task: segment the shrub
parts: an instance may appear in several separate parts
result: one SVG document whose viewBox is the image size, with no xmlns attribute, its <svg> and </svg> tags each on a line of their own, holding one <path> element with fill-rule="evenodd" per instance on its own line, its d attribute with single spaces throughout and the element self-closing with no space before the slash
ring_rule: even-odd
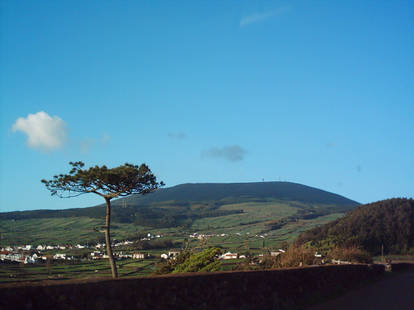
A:
<svg viewBox="0 0 414 310">
<path fill-rule="evenodd" d="M 315 251 L 311 249 L 296 245 L 291 245 L 286 252 L 279 255 L 280 259 L 280 268 L 293 267 L 308 265 L 314 265 L 315 256 L 314 255 Z"/>
<path fill-rule="evenodd" d="M 193 272 L 211 272 L 218 271 L 221 266 L 221 262 L 218 261 L 218 255 L 221 254 L 221 250 L 217 248 L 210 248 L 198 253 L 194 253 L 185 259 L 185 261 L 175 267 L 172 273 Z"/>
<path fill-rule="evenodd" d="M 303 246 L 295 245 L 291 245 L 285 252 L 275 257 L 268 255 L 263 257 L 259 264 L 260 267 L 257 269 L 273 269 L 280 268 L 297 267 L 315 264 L 315 255 L 314 257 L 315 249 L 307 248 Z"/>
<path fill-rule="evenodd" d="M 190 252 L 186 251 L 182 252 L 178 255 L 178 256 L 173 259 L 162 260 L 161 262 L 156 265 L 156 269 L 155 274 L 167 274 L 172 273 L 175 268 L 179 265 L 183 263 L 190 255 Z"/>
<path fill-rule="evenodd" d="M 347 261 L 355 263 L 372 263 L 372 258 L 368 252 L 362 249 L 355 247 L 350 247 L 346 248 L 342 247 L 334 247 L 328 254 L 328 258 L 333 259 Z"/>
<path fill-rule="evenodd" d="M 158 274 L 179 273 L 190 272 L 211 272 L 220 270 L 221 264 L 217 259 L 219 254 L 221 254 L 221 250 L 217 248 L 210 248 L 198 253 L 191 253 L 187 251 L 183 252 L 175 258 L 168 259 L 161 262 L 157 264 L 155 273 Z"/>
</svg>

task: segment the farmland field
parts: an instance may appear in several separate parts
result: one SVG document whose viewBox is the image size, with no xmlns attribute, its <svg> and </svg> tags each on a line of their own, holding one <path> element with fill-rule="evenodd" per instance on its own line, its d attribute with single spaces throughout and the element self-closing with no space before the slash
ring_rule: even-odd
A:
<svg viewBox="0 0 414 310">
<path fill-rule="evenodd" d="M 136 239 L 139 234 L 148 233 L 161 234 L 177 240 L 183 240 L 188 234 L 195 232 L 206 234 L 220 234 L 239 235 L 229 240 L 220 240 L 224 242 L 237 243 L 243 243 L 245 239 L 255 235 L 267 233 L 273 241 L 282 241 L 291 240 L 301 232 L 314 226 L 322 224 L 337 218 L 344 214 L 340 212 L 324 215 L 307 220 L 299 219 L 295 222 L 291 221 L 279 229 L 271 230 L 266 226 L 269 222 L 288 217 L 293 217 L 304 208 L 326 208 L 330 206 L 310 206 L 303 203 L 270 200 L 263 202 L 248 202 L 225 204 L 220 207 L 218 211 L 231 211 L 240 210 L 241 213 L 195 219 L 188 227 L 172 227 L 158 228 L 140 225 L 136 223 L 127 223 L 113 222 L 111 226 L 111 235 L 114 240 Z M 45 244 L 62 244 L 95 243 L 103 240 L 103 232 L 104 218 L 78 217 L 58 217 L 52 218 L 23 219 L 19 220 L 8 219 L 0 221 L 0 246 L 30 244 L 34 245 Z M 240 239 L 240 235 L 245 236 Z"/>
<path fill-rule="evenodd" d="M 49 265 L 45 263 L 43 264 L 0 264 L 0 283 L 9 282 L 32 281 L 55 280 L 59 280 L 81 278 L 111 277 L 111 271 L 107 260 L 97 260 L 95 261 L 88 261 L 78 262 L 74 264 L 60 263 L 55 262 Z M 117 262 L 119 276 L 124 278 L 126 277 L 147 276 L 154 272 L 156 259 L 146 259 L 144 260 L 125 260 Z"/>
<path fill-rule="evenodd" d="M 156 263 L 160 262 L 160 255 L 172 249 L 177 250 L 184 248 L 197 250 L 213 246 L 221 248 L 223 252 L 231 251 L 241 254 L 249 253 L 256 255 L 277 249 L 284 243 L 292 241 L 302 232 L 315 226 L 329 222 L 343 215 L 346 210 L 330 204 L 304 202 L 271 198 L 228 198 L 217 203 L 205 202 L 183 203 L 177 207 L 164 204 L 153 205 L 160 213 L 151 213 L 151 207 L 146 207 L 143 219 L 147 225 L 144 227 L 138 219 L 132 222 L 122 221 L 122 216 L 116 217 L 111 226 L 112 240 L 133 240 L 133 244 L 114 248 L 115 252 L 124 251 L 128 253 L 145 252 L 153 258 L 140 261 L 130 259 L 117 261 L 120 277 L 147 276 L 154 272 Z M 107 260 L 88 260 L 96 242 L 104 242 L 104 235 L 103 231 L 104 217 L 98 209 L 92 209 L 89 216 L 73 216 L 77 211 L 66 211 L 62 213 L 51 213 L 45 218 L 34 212 L 34 218 L 30 218 L 29 213 L 12 215 L 3 214 L 4 218 L 0 222 L 0 247 L 29 244 L 35 247 L 39 245 L 89 245 L 89 248 L 44 251 L 40 255 L 53 255 L 57 253 L 64 253 L 76 257 L 74 261 L 64 262 L 56 261 L 49 263 L 33 264 L 0 264 L 0 282 L 57 280 L 77 278 L 110 277 L 110 268 Z M 176 221 L 174 225 L 162 225 L 163 219 L 151 222 L 151 215 L 156 217 L 163 212 Z M 223 266 L 223 270 L 230 270 L 238 262 L 226 262 Z M 150 233 L 153 239 L 142 241 Z M 129 206 L 128 212 L 132 212 L 133 208 Z M 118 209 L 118 215 L 125 209 Z M 154 222 L 155 226 L 148 225 Z"/>
</svg>

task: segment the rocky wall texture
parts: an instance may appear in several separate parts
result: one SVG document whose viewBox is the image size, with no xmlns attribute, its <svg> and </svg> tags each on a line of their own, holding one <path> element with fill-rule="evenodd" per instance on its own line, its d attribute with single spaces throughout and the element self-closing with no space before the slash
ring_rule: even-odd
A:
<svg viewBox="0 0 414 310">
<path fill-rule="evenodd" d="M 384 274 L 384 266 L 378 265 L 340 265 L 338 266 L 329 266 L 262 271 L 228 272 L 149 277 L 112 280 L 71 281 L 59 283 L 27 284 L 6 285 L 0 286 L 0 309 L 114 309 L 225 309 L 303 309 L 308 305 L 320 300 L 334 296 L 348 289 L 357 287 L 362 284 L 379 277 Z"/>
</svg>

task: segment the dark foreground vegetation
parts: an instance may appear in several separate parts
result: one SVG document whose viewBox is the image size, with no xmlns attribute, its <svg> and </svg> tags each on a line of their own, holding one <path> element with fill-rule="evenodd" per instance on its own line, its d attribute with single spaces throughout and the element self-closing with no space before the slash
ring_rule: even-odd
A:
<svg viewBox="0 0 414 310">
<path fill-rule="evenodd" d="M 302 309 L 311 304 L 336 295 L 348 289 L 357 287 L 362 284 L 380 277 L 384 271 L 384 267 L 380 265 L 342 265 L 331 266 L 261 271 L 184 274 L 171 276 L 163 276 L 148 278 L 139 278 L 116 280 L 96 280 L 88 282 L 73 281 L 57 284 L 16 284 L 0 285 L 0 309 L 10 309 L 11 304 L 13 309 L 171 309 Z"/>
<path fill-rule="evenodd" d="M 394 198 L 364 205 L 358 207 L 343 217 L 322 226 L 314 228 L 304 233 L 298 238 L 298 242 L 302 244 L 307 244 L 325 250 L 335 247 L 359 247 L 367 251 L 372 255 L 389 254 L 414 254 L 414 199 L 410 199 Z"/>
</svg>

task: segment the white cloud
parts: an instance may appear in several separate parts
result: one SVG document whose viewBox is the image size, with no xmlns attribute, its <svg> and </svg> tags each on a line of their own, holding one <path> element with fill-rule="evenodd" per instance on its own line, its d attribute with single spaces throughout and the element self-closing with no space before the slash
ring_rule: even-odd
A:
<svg viewBox="0 0 414 310">
<path fill-rule="evenodd" d="M 245 149 L 238 145 L 234 145 L 230 146 L 225 146 L 221 148 L 215 147 L 213 147 L 207 150 L 202 152 L 202 157 L 217 158 L 221 158 L 231 162 L 234 162 L 243 160 L 247 152 Z"/>
<path fill-rule="evenodd" d="M 81 141 L 79 145 L 80 149 L 80 152 L 84 154 L 89 153 L 94 146 L 95 146 L 95 141 L 94 139 L 86 138 Z"/>
<path fill-rule="evenodd" d="M 181 132 L 171 132 L 167 134 L 170 139 L 183 140 L 187 138 L 187 135 L 185 133 Z"/>
<path fill-rule="evenodd" d="M 62 147 L 66 140 L 67 132 L 66 124 L 62 119 L 57 116 L 52 117 L 43 111 L 33 114 L 29 114 L 26 118 L 22 117 L 17 119 L 12 128 L 13 132 L 20 131 L 27 135 L 27 145 L 32 148 L 48 151 L 51 151 Z"/>
<path fill-rule="evenodd" d="M 251 24 L 263 21 L 268 19 L 271 17 L 283 14 L 289 10 L 289 7 L 282 7 L 275 10 L 265 12 L 261 13 L 254 13 L 250 15 L 243 17 L 240 21 L 240 27 L 243 27 L 248 25 Z"/>
<path fill-rule="evenodd" d="M 110 140 L 110 136 L 109 135 L 105 133 L 100 139 L 90 138 L 85 138 L 79 141 L 79 148 L 80 152 L 85 154 L 91 152 L 94 148 L 98 147 L 102 147 L 106 145 Z"/>
<path fill-rule="evenodd" d="M 109 135 L 105 133 L 105 135 L 104 133 L 100 141 L 102 145 L 103 145 L 107 144 L 110 140 L 110 136 Z"/>
</svg>

